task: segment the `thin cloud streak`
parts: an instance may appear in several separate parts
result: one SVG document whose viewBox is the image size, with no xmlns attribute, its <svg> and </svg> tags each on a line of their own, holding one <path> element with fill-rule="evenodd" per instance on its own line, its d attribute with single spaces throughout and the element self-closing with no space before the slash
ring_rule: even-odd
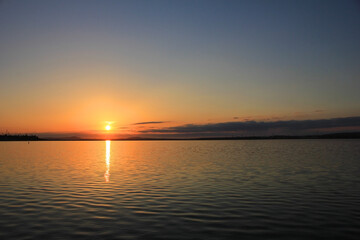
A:
<svg viewBox="0 0 360 240">
<path fill-rule="evenodd" d="M 167 121 L 150 121 L 148 122 L 140 122 L 132 124 L 134 125 L 139 125 L 154 124 L 158 124 L 167 123 Z"/>
</svg>

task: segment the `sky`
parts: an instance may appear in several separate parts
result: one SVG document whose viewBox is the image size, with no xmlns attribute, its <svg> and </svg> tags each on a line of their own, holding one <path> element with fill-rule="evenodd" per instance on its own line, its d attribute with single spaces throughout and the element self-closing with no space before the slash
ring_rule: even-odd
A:
<svg viewBox="0 0 360 240">
<path fill-rule="evenodd" d="M 135 136 L 167 137 L 226 136 L 246 136 L 280 134 L 305 134 L 360 130 L 360 1 L 304 0 L 203 1 L 197 0 L 170 1 L 60 0 L 1 0 L 0 8 L 0 132 L 19 133 L 33 133 L 42 136 L 76 136 L 94 138 L 123 138 Z M 106 125 L 111 125 L 111 131 L 104 130 Z"/>
</svg>

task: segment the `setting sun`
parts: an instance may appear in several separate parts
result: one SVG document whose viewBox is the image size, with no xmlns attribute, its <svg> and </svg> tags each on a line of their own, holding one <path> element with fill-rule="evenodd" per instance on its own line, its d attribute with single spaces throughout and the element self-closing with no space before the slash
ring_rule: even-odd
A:
<svg viewBox="0 0 360 240">
<path fill-rule="evenodd" d="M 109 125 L 108 125 L 104 128 L 108 131 L 111 130 L 111 126 Z"/>
</svg>

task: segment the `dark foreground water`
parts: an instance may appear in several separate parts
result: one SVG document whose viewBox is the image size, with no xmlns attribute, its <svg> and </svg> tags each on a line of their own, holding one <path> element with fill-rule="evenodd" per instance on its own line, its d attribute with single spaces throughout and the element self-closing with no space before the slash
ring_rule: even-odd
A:
<svg viewBox="0 0 360 240">
<path fill-rule="evenodd" d="M 80 142 L 0 142 L 0 239 L 282 239 L 360 239 L 360 140 L 261 140 L 255 141 L 200 141 L 116 142 L 112 141 Z"/>
</svg>

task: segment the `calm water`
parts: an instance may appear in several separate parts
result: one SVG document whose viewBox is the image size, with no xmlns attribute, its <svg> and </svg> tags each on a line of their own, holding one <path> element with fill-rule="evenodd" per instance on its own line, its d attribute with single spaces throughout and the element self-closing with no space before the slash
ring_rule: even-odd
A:
<svg viewBox="0 0 360 240">
<path fill-rule="evenodd" d="M 211 239 L 296 239 L 359 239 L 360 233 L 360 140 L 261 140 L 255 141 L 209 141 L 107 142 L 103 141 L 87 142 L 0 142 L 0 239 Z"/>
</svg>

